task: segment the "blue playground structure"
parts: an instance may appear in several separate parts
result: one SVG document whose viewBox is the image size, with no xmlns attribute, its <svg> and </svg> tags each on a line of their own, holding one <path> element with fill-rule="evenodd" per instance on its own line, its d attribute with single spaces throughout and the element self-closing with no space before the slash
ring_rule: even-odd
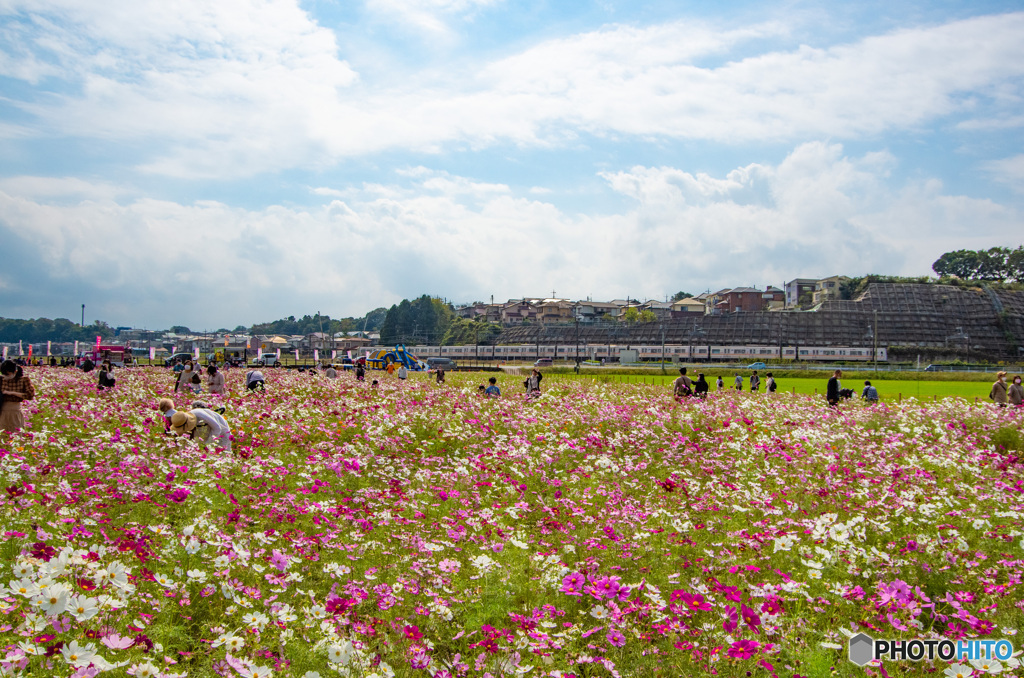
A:
<svg viewBox="0 0 1024 678">
<path fill-rule="evenodd" d="M 427 370 L 427 365 L 407 350 L 404 344 L 398 344 L 393 348 L 380 349 L 370 354 L 366 361 L 366 367 L 369 369 L 380 370 L 386 370 L 389 364 L 404 365 L 408 370 L 415 371 L 423 371 Z"/>
</svg>

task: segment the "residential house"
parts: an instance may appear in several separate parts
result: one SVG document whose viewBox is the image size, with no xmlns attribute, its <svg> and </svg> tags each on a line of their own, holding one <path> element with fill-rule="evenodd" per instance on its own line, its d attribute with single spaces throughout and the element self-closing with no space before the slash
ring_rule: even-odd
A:
<svg viewBox="0 0 1024 678">
<path fill-rule="evenodd" d="M 501 323 L 505 325 L 513 325 L 525 322 L 533 322 L 537 320 L 538 316 L 538 310 L 535 305 L 542 300 L 539 299 L 512 299 L 502 306 L 501 311 Z"/>
<path fill-rule="evenodd" d="M 813 296 L 813 303 L 817 305 L 827 300 L 840 298 L 840 287 L 842 283 L 849 280 L 849 277 L 836 275 L 816 281 Z"/>
<path fill-rule="evenodd" d="M 718 314 L 724 312 L 724 307 L 719 305 L 724 301 L 726 294 L 731 290 L 727 289 L 723 289 L 713 293 L 707 293 L 703 295 L 705 303 L 705 314 Z"/>
<path fill-rule="evenodd" d="M 764 310 L 783 310 L 785 307 L 785 292 L 781 289 L 771 286 L 767 286 L 765 291 L 762 295 Z"/>
<path fill-rule="evenodd" d="M 572 301 L 564 299 L 558 299 L 550 298 L 542 300 L 535 305 L 537 313 L 537 319 L 543 324 L 552 324 L 573 322 L 574 318 Z"/>
<path fill-rule="evenodd" d="M 797 308 L 800 304 L 800 299 L 806 294 L 813 296 L 817 280 L 811 279 L 797 278 L 784 284 L 785 296 L 785 308 Z"/>
<path fill-rule="evenodd" d="M 649 311 L 653 312 L 658 319 L 666 319 L 671 317 L 672 307 L 672 303 L 653 300 L 649 300 L 639 307 L 640 312 L 649 310 Z"/>
<path fill-rule="evenodd" d="M 703 299 L 692 297 L 681 299 L 671 303 L 671 307 L 672 317 L 685 317 L 694 314 L 704 315 L 706 311 L 705 303 Z"/>
<path fill-rule="evenodd" d="M 607 302 L 595 302 L 588 300 L 576 302 L 574 309 L 577 317 L 581 323 L 590 323 L 602 320 L 607 315 L 613 317 L 618 313 L 619 307 L 614 304 Z"/>
</svg>

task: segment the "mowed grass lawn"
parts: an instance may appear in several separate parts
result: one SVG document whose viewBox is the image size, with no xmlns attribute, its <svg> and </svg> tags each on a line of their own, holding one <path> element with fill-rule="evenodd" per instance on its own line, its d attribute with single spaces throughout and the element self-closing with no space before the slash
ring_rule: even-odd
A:
<svg viewBox="0 0 1024 678">
<path fill-rule="evenodd" d="M 961 397 L 973 402 L 975 398 L 986 402 L 992 385 L 988 382 L 934 381 L 922 380 L 918 381 L 871 379 L 872 383 L 877 389 L 882 400 L 887 401 L 910 397 L 928 399 L 948 397 Z M 781 378 L 777 380 L 779 391 L 801 394 L 824 394 L 829 376 L 824 374 L 821 378 Z M 669 390 L 676 375 L 601 375 L 598 380 L 628 383 L 664 385 Z M 847 375 L 841 382 L 844 388 L 853 388 L 858 397 L 864 386 L 864 378 L 859 378 L 855 375 Z M 572 380 L 593 378 L 588 375 L 582 376 L 553 374 L 544 376 L 544 380 Z M 727 389 L 732 386 L 734 376 L 723 375 Z M 744 390 L 749 392 L 749 374 L 744 374 Z M 712 390 L 715 391 L 715 376 L 707 377 Z M 763 377 L 760 391 L 764 392 L 765 387 Z"/>
</svg>

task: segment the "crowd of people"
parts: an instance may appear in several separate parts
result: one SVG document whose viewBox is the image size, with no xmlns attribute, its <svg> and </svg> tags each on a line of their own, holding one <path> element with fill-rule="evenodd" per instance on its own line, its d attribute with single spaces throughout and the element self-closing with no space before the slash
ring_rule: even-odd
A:
<svg viewBox="0 0 1024 678">
<path fill-rule="evenodd" d="M 159 409 L 165 418 L 167 432 L 230 450 L 230 427 L 223 416 L 224 410 L 199 401 L 193 403 L 188 411 L 177 411 L 169 398 L 159 400 Z M 0 430 L 14 432 L 24 427 L 23 402 L 34 398 L 35 390 L 31 380 L 24 372 L 23 367 L 29 361 L 23 360 L 4 360 L 0 366 L 0 383 L 2 387 L 2 403 L 0 407 Z M 188 397 L 205 393 L 220 398 L 229 394 L 224 372 L 212 363 L 203 368 L 192 360 L 176 361 L 172 368 L 174 377 L 173 392 Z M 1007 372 L 999 371 L 988 396 L 999 407 L 1024 407 L 1024 388 L 1021 375 L 1016 375 L 1007 383 Z M 672 393 L 675 398 L 707 398 L 711 386 L 703 373 L 697 373 L 696 381 L 691 378 L 686 367 L 681 367 L 677 378 L 672 383 Z M 84 373 L 97 372 L 96 390 L 103 392 L 116 387 L 115 365 L 109 360 L 103 360 L 98 367 L 87 356 L 76 364 Z M 842 370 L 836 369 L 827 382 L 824 396 L 829 407 L 837 408 L 842 400 L 853 398 L 854 390 L 842 387 Z M 533 400 L 539 396 L 544 375 L 535 367 L 523 382 L 526 396 Z M 247 391 L 266 390 L 266 377 L 260 369 L 255 368 L 245 372 L 244 383 Z M 333 381 L 341 376 L 335 365 L 325 364 L 305 369 L 312 375 L 321 375 Z M 494 398 L 502 396 L 496 377 L 490 377 L 487 384 L 481 383 L 477 389 L 483 397 Z M 880 401 L 879 390 L 866 379 L 860 397 L 869 404 Z M 389 364 L 386 373 L 402 382 L 408 379 L 408 368 L 404 365 Z M 748 388 L 750 393 L 758 393 L 763 385 L 758 371 L 754 370 L 749 377 Z M 765 372 L 764 391 L 770 394 L 777 391 L 778 384 L 772 372 Z M 744 376 L 736 372 L 732 389 L 744 392 Z M 357 364 L 353 371 L 356 381 L 365 382 L 365 367 Z M 433 373 L 437 384 L 445 385 L 445 371 L 437 368 Z M 725 380 L 720 374 L 714 383 L 718 391 L 725 390 Z M 52 357 L 50 366 L 76 366 L 75 361 L 61 365 Z M 375 378 L 370 386 L 375 389 L 380 385 Z"/>
</svg>

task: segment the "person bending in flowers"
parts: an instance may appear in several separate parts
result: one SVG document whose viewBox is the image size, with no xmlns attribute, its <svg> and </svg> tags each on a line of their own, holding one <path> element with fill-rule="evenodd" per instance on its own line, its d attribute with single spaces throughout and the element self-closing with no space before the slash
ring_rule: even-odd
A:
<svg viewBox="0 0 1024 678">
<path fill-rule="evenodd" d="M 176 412 L 171 418 L 171 433 L 181 436 L 187 436 L 191 439 L 198 439 L 202 446 L 212 441 L 217 446 L 231 452 L 231 433 L 230 428 L 224 417 L 212 410 L 202 407 L 193 409 L 189 412 Z"/>
</svg>

